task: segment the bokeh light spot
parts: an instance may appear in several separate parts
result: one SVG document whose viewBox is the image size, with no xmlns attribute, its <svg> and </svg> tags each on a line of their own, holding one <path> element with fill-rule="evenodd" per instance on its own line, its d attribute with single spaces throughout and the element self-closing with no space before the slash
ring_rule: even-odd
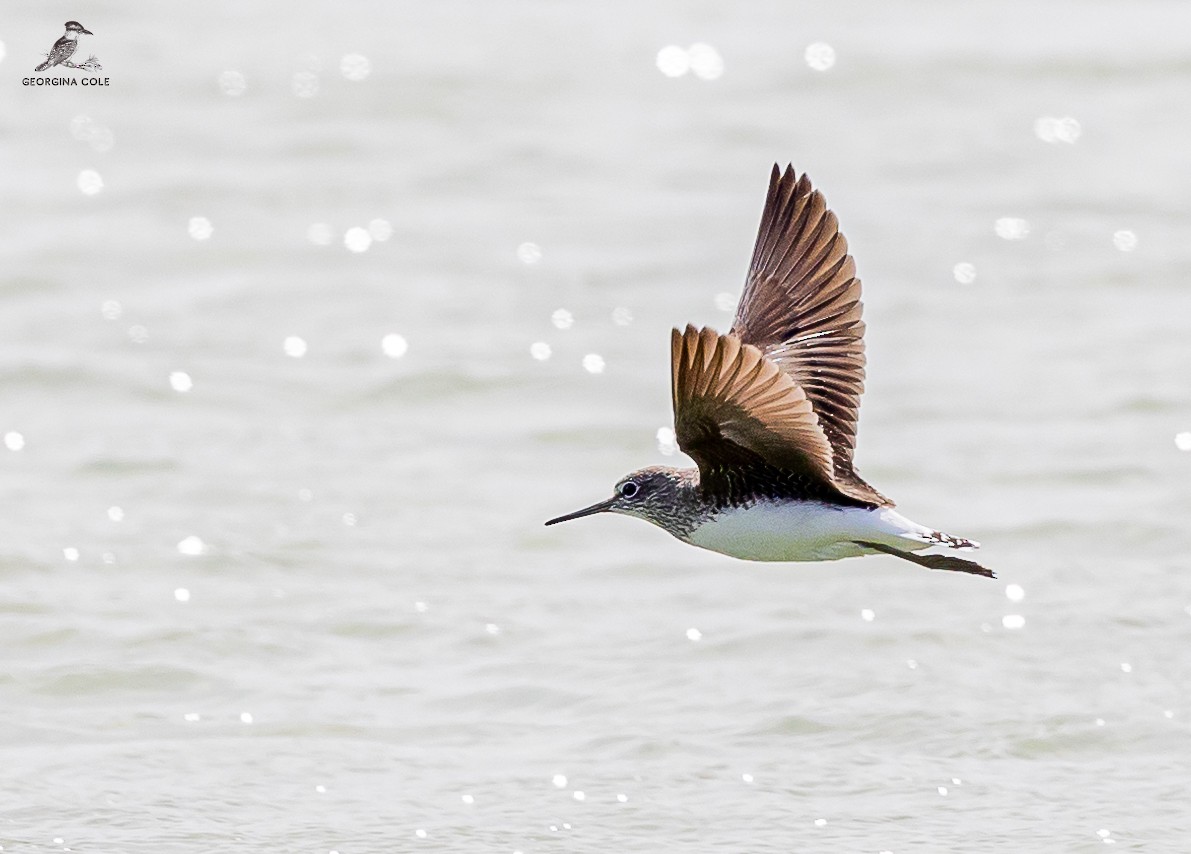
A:
<svg viewBox="0 0 1191 854">
<path fill-rule="evenodd" d="M 408 343 L 405 337 L 396 333 L 389 333 L 383 337 L 381 342 L 382 350 L 386 356 L 395 359 L 400 358 L 406 354 L 408 350 Z"/>
<path fill-rule="evenodd" d="M 386 241 L 393 235 L 393 228 L 389 221 L 381 218 L 377 218 L 370 221 L 368 225 L 368 232 L 375 241 L 382 242 Z"/>
<path fill-rule="evenodd" d="M 202 539 L 194 535 L 190 535 L 178 542 L 177 549 L 180 554 L 191 556 L 197 556 L 203 554 L 206 548 Z"/>
<path fill-rule="evenodd" d="M 658 451 L 665 456 L 673 456 L 677 451 L 676 435 L 674 429 L 668 426 L 664 426 L 657 429 L 656 436 Z"/>
<path fill-rule="evenodd" d="M 298 336 L 289 336 L 284 339 L 283 348 L 285 354 L 293 358 L 302 358 L 307 352 L 307 342 L 302 338 Z"/>
<path fill-rule="evenodd" d="M 812 69 L 818 71 L 826 71 L 834 66 L 836 59 L 836 53 L 832 46 L 823 42 L 816 42 L 807 46 L 804 53 L 805 62 Z"/>
<path fill-rule="evenodd" d="M 542 257 L 542 251 L 538 244 L 530 242 L 523 242 L 517 247 L 516 254 L 519 260 L 525 264 L 530 265 L 538 263 Z"/>
<path fill-rule="evenodd" d="M 692 44 L 687 52 L 690 69 L 699 79 L 714 80 L 722 76 L 724 69 L 724 63 L 720 54 L 713 46 L 703 43 Z"/>
<path fill-rule="evenodd" d="M 213 232 L 213 227 L 209 219 L 201 216 L 195 216 L 190 218 L 188 225 L 188 232 L 189 236 L 198 241 L 204 241 L 210 238 Z"/>
<path fill-rule="evenodd" d="M 219 75 L 218 84 L 222 92 L 226 95 L 232 97 L 239 97 L 246 91 L 247 83 L 245 76 L 241 72 L 233 70 L 226 70 Z"/>
<path fill-rule="evenodd" d="M 1112 240 L 1115 248 L 1123 252 L 1130 252 L 1136 249 L 1138 244 L 1138 239 L 1135 233 L 1130 230 L 1119 230 L 1113 233 Z"/>
<path fill-rule="evenodd" d="M 350 81 L 358 82 L 367 78 L 371 71 L 371 63 L 364 55 L 353 53 L 342 56 L 340 63 L 340 70 L 342 75 Z"/>
<path fill-rule="evenodd" d="M 79 172 L 77 179 L 77 184 L 79 191 L 86 195 L 95 195 L 102 191 L 104 187 L 103 179 L 96 170 L 86 169 Z"/>
<path fill-rule="evenodd" d="M 1007 240 L 1020 240 L 1025 238 L 1029 233 L 1029 225 L 1028 221 L 1022 218 L 1012 217 L 1003 217 L 997 219 L 994 224 L 994 230 L 998 237 Z"/>
<path fill-rule="evenodd" d="M 685 75 L 690 69 L 690 58 L 688 52 L 682 47 L 675 45 L 669 45 L 660 49 L 656 57 L 656 64 L 659 70 L 667 77 L 676 78 Z"/>
<path fill-rule="evenodd" d="M 1034 132 L 1037 138 L 1046 143 L 1055 144 L 1063 143 L 1074 144 L 1081 135 L 1082 129 L 1078 121 L 1072 117 L 1068 116 L 1064 117 L 1042 116 L 1035 120 L 1034 127 Z"/>
<path fill-rule="evenodd" d="M 362 253 L 368 250 L 372 243 L 372 237 L 370 233 L 366 228 L 358 227 L 352 227 L 347 230 L 344 235 L 344 243 L 347 249 L 354 253 Z"/>
<path fill-rule="evenodd" d="M 959 262 L 953 268 L 953 274 L 955 281 L 961 284 L 972 284 L 976 279 L 976 269 L 973 264 L 966 262 Z"/>
</svg>

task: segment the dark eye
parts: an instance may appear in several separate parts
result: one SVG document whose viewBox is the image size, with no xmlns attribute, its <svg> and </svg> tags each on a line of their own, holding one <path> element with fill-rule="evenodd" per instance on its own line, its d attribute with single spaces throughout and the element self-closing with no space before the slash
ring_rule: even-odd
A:
<svg viewBox="0 0 1191 854">
<path fill-rule="evenodd" d="M 627 481 L 620 486 L 620 495 L 626 498 L 633 498 L 639 493 L 639 485 L 633 481 Z"/>
</svg>

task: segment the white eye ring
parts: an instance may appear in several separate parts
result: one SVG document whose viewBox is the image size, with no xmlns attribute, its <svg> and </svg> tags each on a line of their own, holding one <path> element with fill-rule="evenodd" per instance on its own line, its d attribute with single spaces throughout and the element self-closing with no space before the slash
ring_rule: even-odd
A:
<svg viewBox="0 0 1191 854">
<path fill-rule="evenodd" d="M 620 486 L 620 493 L 622 497 L 629 498 L 635 497 L 639 491 L 639 485 L 633 481 L 627 481 Z"/>
</svg>

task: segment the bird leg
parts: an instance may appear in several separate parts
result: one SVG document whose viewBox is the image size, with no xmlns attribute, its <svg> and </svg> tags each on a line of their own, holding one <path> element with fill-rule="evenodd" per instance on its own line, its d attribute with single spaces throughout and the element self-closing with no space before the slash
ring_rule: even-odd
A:
<svg viewBox="0 0 1191 854">
<path fill-rule="evenodd" d="M 989 578 L 996 578 L 995 574 L 990 570 L 972 561 L 946 555 L 921 555 L 901 550 L 879 543 L 863 541 L 853 541 L 858 545 L 903 559 L 931 569 L 949 570 L 963 572 L 978 575 Z"/>
</svg>

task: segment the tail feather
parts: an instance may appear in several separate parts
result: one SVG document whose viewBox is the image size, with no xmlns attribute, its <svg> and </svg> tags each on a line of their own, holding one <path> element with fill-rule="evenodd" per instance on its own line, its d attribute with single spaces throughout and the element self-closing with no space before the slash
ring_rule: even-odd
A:
<svg viewBox="0 0 1191 854">
<path fill-rule="evenodd" d="M 900 558 L 928 568 L 963 572 L 989 578 L 997 578 L 994 572 L 972 561 L 946 555 L 922 555 L 900 550 L 884 544 L 867 541 L 854 541 L 858 545 Z M 953 537 L 949 540 L 957 540 L 967 545 L 950 545 L 954 548 L 975 547 L 974 542 Z"/>
<path fill-rule="evenodd" d="M 40 72 L 45 70 L 51 66 L 51 62 L 48 58 L 47 60 L 38 66 L 33 70 L 36 72 Z"/>
</svg>

